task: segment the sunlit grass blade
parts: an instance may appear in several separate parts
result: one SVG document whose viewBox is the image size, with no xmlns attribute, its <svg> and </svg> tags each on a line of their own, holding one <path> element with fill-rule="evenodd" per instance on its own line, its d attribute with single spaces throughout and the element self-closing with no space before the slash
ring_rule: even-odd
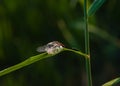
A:
<svg viewBox="0 0 120 86">
<path fill-rule="evenodd" d="M 103 86 L 114 86 L 119 83 L 120 83 L 120 77 L 115 79 L 114 79 L 102 85 Z"/>
<path fill-rule="evenodd" d="M 24 67 L 33 63 L 37 61 L 41 60 L 45 58 L 47 58 L 53 56 L 46 53 L 43 53 L 35 56 L 33 56 L 20 63 L 13 66 L 7 68 L 1 71 L 0 72 L 0 76 L 2 76 L 14 71 Z"/>
<path fill-rule="evenodd" d="M 59 52 L 54 54 L 50 54 L 44 53 L 34 56 L 31 57 L 22 62 L 15 65 L 7 68 L 0 71 L 0 76 L 2 76 L 17 70 L 31 64 L 40 60 L 44 60 L 43 59 L 51 57 L 63 51 L 70 51 L 80 55 L 86 58 L 89 58 L 89 56 L 79 51 L 74 50 L 66 48 L 62 48 L 64 49 Z"/>
<path fill-rule="evenodd" d="M 94 14 L 103 4 L 106 0 L 94 0 L 94 1 L 90 7 L 89 6 L 88 12 L 88 16 L 90 16 Z"/>
</svg>

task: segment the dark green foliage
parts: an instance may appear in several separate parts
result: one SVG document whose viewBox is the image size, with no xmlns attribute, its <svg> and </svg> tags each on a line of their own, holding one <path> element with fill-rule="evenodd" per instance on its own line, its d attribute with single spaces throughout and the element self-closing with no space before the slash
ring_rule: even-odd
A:
<svg viewBox="0 0 120 86">
<path fill-rule="evenodd" d="M 51 41 L 57 40 L 61 42 L 68 48 L 84 51 L 84 34 L 83 11 L 83 0 L 79 0 L 80 2 L 76 0 L 1 0 L 0 3 L 0 70 L 2 70 L 9 67 L 19 63 L 23 61 L 29 57 L 37 55 L 36 48 L 45 44 Z M 104 0 L 100 3 L 95 4 L 94 0 L 89 0 L 93 2 L 90 6 L 92 10 L 89 9 L 88 12 L 89 15 L 93 15 L 97 10 L 97 13 L 89 19 L 90 43 L 91 61 L 92 66 L 93 86 L 100 86 L 104 83 L 115 78 L 115 77 L 119 77 L 120 73 L 120 54 L 119 56 L 120 48 L 120 31 L 119 26 L 120 16 L 119 18 L 120 12 L 119 10 L 120 6 L 120 0 L 106 0 L 105 4 L 103 4 Z M 0 78 L 0 86 L 58 86 L 85 86 L 86 82 L 83 81 L 86 79 L 84 59 L 79 60 L 80 56 L 71 52 L 64 52 L 57 55 L 52 58 L 45 59 L 23 68 Z M 104 5 L 101 7 L 102 4 Z M 100 0 L 95 0 L 98 1 Z"/>
</svg>

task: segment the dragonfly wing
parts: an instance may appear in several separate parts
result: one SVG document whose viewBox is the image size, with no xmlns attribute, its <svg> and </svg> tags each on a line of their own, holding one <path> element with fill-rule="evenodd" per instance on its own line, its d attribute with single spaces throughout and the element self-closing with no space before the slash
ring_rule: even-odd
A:
<svg viewBox="0 0 120 86">
<path fill-rule="evenodd" d="M 46 45 L 38 47 L 36 51 L 39 52 L 45 52 Z"/>
</svg>

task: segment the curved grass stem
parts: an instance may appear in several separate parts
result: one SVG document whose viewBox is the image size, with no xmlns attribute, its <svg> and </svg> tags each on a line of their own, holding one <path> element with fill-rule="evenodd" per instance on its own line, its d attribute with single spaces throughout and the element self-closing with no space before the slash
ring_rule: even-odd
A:
<svg viewBox="0 0 120 86">
<path fill-rule="evenodd" d="M 7 68 L 0 71 L 0 76 L 2 76 L 17 70 L 22 68 L 33 63 L 43 59 L 46 58 L 50 57 L 51 56 L 53 55 L 49 55 L 45 53 L 43 53 L 35 56 L 33 56 L 31 57 L 22 62 L 15 65 Z"/>
<path fill-rule="evenodd" d="M 80 55 L 86 57 L 84 58 L 89 58 L 89 55 L 86 54 L 82 52 L 78 51 L 72 49 L 64 48 L 65 51 L 70 51 Z"/>
<path fill-rule="evenodd" d="M 62 48 L 64 49 L 59 52 L 54 54 L 52 54 L 42 53 L 38 55 L 34 56 L 31 57 L 22 62 L 15 65 L 7 68 L 0 71 L 0 76 L 2 76 L 17 70 L 22 68 L 26 66 L 36 62 L 40 60 L 44 60 L 43 59 L 51 57 L 61 52 L 62 51 L 71 51 L 87 58 L 89 57 L 89 56 L 79 51 L 74 50 L 66 48 Z"/>
</svg>

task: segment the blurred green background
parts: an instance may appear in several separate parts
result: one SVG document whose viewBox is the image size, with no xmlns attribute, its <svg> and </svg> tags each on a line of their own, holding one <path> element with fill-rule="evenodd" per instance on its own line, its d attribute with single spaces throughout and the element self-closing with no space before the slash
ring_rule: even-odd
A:
<svg viewBox="0 0 120 86">
<path fill-rule="evenodd" d="M 49 42 L 57 40 L 63 43 L 66 47 L 83 51 L 84 53 L 84 34 L 83 11 L 83 0 L 25 0 L 0 0 L 0 70 L 4 69 L 11 66 L 21 62 L 30 57 L 39 54 L 36 50 L 36 48 L 45 44 Z M 120 31 L 119 27 L 120 13 L 119 9 L 120 7 L 120 0 L 107 0 L 101 8 L 97 11 L 95 15 L 89 17 L 90 44 L 91 48 L 91 60 L 92 66 L 93 86 L 100 86 L 104 83 L 116 77 L 120 76 L 120 37 Z M 86 86 L 87 82 L 86 83 L 85 62 L 83 58 L 73 53 L 69 52 L 64 52 L 59 54 L 52 58 L 42 60 L 16 71 L 1 77 L 0 78 L 0 86 Z M 92 1 L 88 3 L 92 3 Z"/>
</svg>

